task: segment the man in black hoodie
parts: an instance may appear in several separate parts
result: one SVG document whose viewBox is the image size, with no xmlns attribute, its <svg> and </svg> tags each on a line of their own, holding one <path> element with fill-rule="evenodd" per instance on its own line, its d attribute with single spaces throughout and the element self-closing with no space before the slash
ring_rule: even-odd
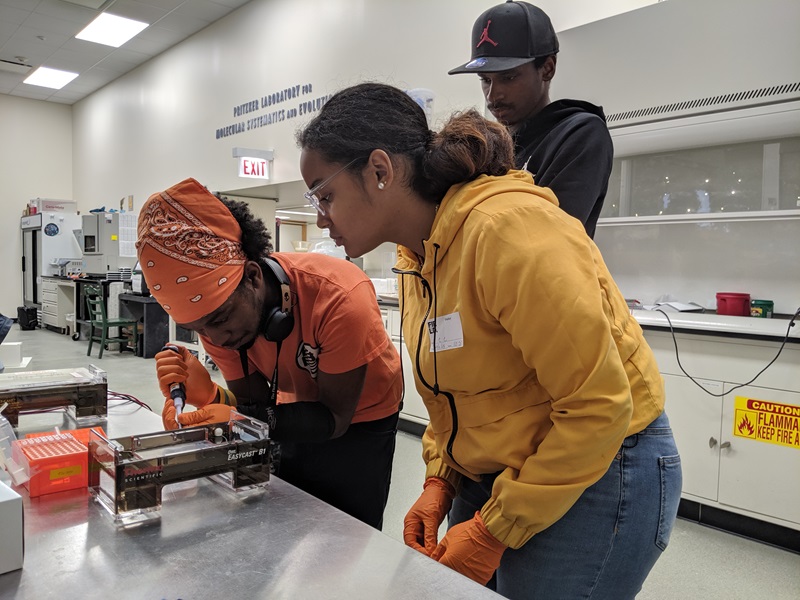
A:
<svg viewBox="0 0 800 600">
<path fill-rule="evenodd" d="M 509 1 L 485 11 L 475 22 L 472 33 L 472 59 L 463 65 L 451 70 L 449 74 L 478 73 L 488 108 L 498 121 L 506 125 L 514 138 L 517 167 L 531 172 L 537 185 L 551 188 L 555 193 L 563 210 L 582 221 L 588 235 L 592 238 L 606 193 L 613 160 L 613 147 L 602 108 L 584 101 L 567 99 L 551 102 L 549 95 L 550 83 L 556 73 L 556 55 L 559 49 L 557 36 L 546 13 L 529 3 Z"/>
</svg>

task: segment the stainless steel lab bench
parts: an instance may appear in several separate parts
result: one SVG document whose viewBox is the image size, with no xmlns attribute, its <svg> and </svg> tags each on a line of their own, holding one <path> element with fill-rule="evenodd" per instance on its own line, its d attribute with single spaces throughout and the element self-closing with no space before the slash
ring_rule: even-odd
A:
<svg viewBox="0 0 800 600">
<path fill-rule="evenodd" d="M 0 599 L 92 598 L 189 600 L 198 598 L 347 599 L 434 598 L 438 600 L 472 598 L 499 598 L 498 595 L 274 476 L 264 492 L 249 498 L 238 498 L 234 493 L 204 478 L 164 490 L 160 520 L 131 528 L 118 529 L 109 514 L 85 491 L 64 492 L 30 499 L 24 494 L 25 557 L 23 569 L 0 576 Z M 130 404 L 110 403 L 107 430 L 111 437 L 161 430 L 160 416 Z"/>
</svg>

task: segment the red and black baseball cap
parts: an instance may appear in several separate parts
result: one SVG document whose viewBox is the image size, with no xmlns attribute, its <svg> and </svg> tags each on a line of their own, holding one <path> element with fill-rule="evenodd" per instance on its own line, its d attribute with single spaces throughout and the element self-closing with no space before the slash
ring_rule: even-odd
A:
<svg viewBox="0 0 800 600">
<path fill-rule="evenodd" d="M 543 10 L 529 3 L 509 0 L 486 11 L 476 20 L 472 32 L 472 52 L 470 61 L 449 71 L 448 74 L 491 72 L 505 71 L 542 57 L 556 54 L 559 50 L 558 40 L 549 17 Z"/>
</svg>

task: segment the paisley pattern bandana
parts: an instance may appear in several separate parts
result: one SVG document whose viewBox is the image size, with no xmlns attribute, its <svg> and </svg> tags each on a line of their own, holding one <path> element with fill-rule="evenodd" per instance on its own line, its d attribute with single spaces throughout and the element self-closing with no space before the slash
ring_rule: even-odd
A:
<svg viewBox="0 0 800 600">
<path fill-rule="evenodd" d="M 239 224 L 224 204 L 197 181 L 190 178 L 150 197 L 143 207 L 138 220 L 138 239 L 136 245 L 143 274 L 151 293 L 173 319 L 178 323 L 188 323 L 210 314 L 222 305 L 239 284 L 247 258 L 241 247 L 241 230 Z"/>
</svg>

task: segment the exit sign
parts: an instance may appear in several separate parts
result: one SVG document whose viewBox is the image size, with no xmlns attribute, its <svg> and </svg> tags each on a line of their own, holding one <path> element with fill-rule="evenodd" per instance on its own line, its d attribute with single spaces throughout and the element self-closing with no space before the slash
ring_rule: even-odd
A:
<svg viewBox="0 0 800 600">
<path fill-rule="evenodd" d="M 261 158 L 247 157 L 239 157 L 239 177 L 248 178 L 269 179 L 269 161 Z"/>
</svg>

